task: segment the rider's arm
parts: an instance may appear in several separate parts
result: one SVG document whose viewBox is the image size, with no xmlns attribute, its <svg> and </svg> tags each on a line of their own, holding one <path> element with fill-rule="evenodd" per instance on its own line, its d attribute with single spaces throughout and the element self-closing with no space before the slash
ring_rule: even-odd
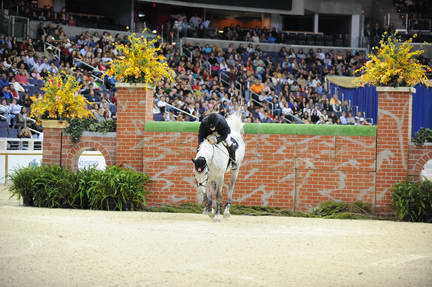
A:
<svg viewBox="0 0 432 287">
<path fill-rule="evenodd" d="M 219 129 L 218 130 L 219 136 L 217 138 L 217 143 L 221 143 L 220 142 L 225 140 L 230 133 L 231 131 L 229 126 L 227 122 L 225 120 L 221 125 Z"/>
<path fill-rule="evenodd" d="M 207 128 L 204 126 L 206 125 L 203 121 L 200 125 L 198 139 L 198 144 L 199 144 L 208 136 L 207 132 Z"/>
</svg>

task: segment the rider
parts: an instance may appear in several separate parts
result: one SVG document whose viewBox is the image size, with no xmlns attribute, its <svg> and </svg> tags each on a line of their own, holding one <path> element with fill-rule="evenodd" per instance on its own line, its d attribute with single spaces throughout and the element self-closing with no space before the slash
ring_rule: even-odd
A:
<svg viewBox="0 0 432 287">
<path fill-rule="evenodd" d="M 232 165 L 231 167 L 233 170 L 237 169 L 237 163 L 235 157 L 235 150 L 236 148 L 230 137 L 231 130 L 225 118 L 221 114 L 217 113 L 211 113 L 203 119 L 200 125 L 199 132 L 198 140 L 198 144 L 202 144 L 200 143 L 209 136 L 217 132 L 216 142 L 209 142 L 212 144 L 216 144 L 222 142 L 224 142 L 228 150 Z"/>
</svg>

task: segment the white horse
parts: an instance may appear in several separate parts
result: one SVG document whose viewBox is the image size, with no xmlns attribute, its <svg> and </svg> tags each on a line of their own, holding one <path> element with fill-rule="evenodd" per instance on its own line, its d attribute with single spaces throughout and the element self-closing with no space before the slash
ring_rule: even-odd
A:
<svg viewBox="0 0 432 287">
<path fill-rule="evenodd" d="M 196 157 L 192 160 L 194 164 L 194 173 L 197 184 L 198 192 L 203 197 L 204 213 L 218 221 L 221 219 L 221 211 L 222 191 L 224 183 L 224 176 L 226 172 L 231 171 L 231 179 L 228 189 L 227 200 L 223 214 L 225 218 L 230 216 L 230 210 L 234 188 L 245 153 L 245 144 L 241 134 L 243 126 L 240 115 L 236 114 L 232 114 L 227 118 L 227 122 L 231 130 L 230 136 L 238 145 L 236 152 L 237 169 L 231 170 L 231 165 L 229 165 L 229 154 L 227 149 L 223 143 L 211 145 L 208 139 L 204 140 L 200 145 Z M 213 201 L 212 197 L 214 194 L 217 201 Z M 215 135 L 210 135 L 210 137 Z"/>
</svg>

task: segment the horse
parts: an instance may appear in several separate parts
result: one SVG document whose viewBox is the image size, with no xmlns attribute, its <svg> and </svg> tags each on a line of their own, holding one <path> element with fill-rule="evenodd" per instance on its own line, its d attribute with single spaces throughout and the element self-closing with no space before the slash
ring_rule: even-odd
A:
<svg viewBox="0 0 432 287">
<path fill-rule="evenodd" d="M 245 153 L 245 144 L 242 135 L 243 125 L 240 114 L 234 113 L 227 118 L 227 122 L 230 127 L 231 131 L 230 135 L 232 140 L 237 143 L 236 156 L 236 160 L 238 164 L 235 170 L 231 169 L 229 154 L 227 148 L 222 142 L 217 144 L 211 144 L 208 138 L 215 135 L 211 135 L 200 144 L 196 157 L 192 160 L 194 164 L 194 174 L 197 185 L 197 191 L 203 198 L 202 203 L 204 207 L 203 213 L 208 215 L 218 221 L 220 220 L 222 208 L 222 193 L 224 182 L 224 177 L 226 172 L 231 172 L 231 180 L 228 188 L 227 199 L 223 214 L 224 218 L 230 217 L 230 209 L 232 202 L 232 196 L 239 172 Z M 211 198 L 215 195 L 216 201 Z"/>
</svg>

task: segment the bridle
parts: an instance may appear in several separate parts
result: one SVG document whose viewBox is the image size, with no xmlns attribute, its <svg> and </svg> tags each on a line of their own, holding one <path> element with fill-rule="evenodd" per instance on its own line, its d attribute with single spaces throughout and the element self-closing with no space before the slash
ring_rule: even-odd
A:
<svg viewBox="0 0 432 287">
<path fill-rule="evenodd" d="M 204 180 L 200 182 L 198 180 L 197 181 L 195 177 L 195 179 L 197 183 L 198 187 L 206 187 L 208 180 L 208 175 L 209 171 L 207 165 L 205 168 L 205 178 Z"/>
<path fill-rule="evenodd" d="M 209 171 L 209 169 L 208 164 L 210 163 L 206 163 L 205 170 L 205 179 L 203 181 L 199 182 L 196 178 L 196 175 L 195 178 L 196 182 L 198 186 L 199 187 L 197 188 L 202 187 L 206 188 L 208 181 L 209 175 L 208 177 Z M 214 145 L 212 145 L 213 149 L 212 158 L 211 156 L 210 162 L 212 162 L 214 157 L 215 149 Z"/>
</svg>

